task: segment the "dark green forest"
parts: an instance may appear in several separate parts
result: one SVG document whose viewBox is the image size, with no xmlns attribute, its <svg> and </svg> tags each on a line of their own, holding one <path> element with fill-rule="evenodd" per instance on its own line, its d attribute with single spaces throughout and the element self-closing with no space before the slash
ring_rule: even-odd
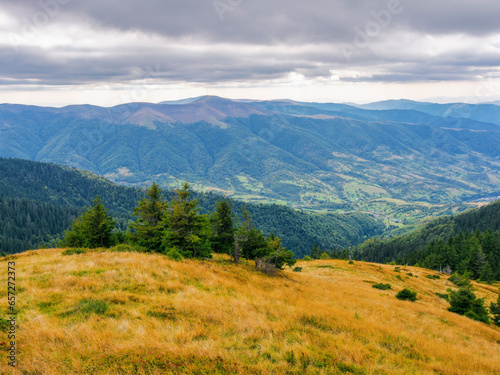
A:
<svg viewBox="0 0 500 375">
<path fill-rule="evenodd" d="M 469 272 L 472 278 L 487 281 L 500 278 L 500 200 L 486 206 L 468 211 L 459 215 L 435 219 L 418 230 L 407 235 L 385 240 L 378 237 L 367 240 L 361 245 L 356 248 L 354 254 L 356 258 L 374 262 L 387 262 L 394 261 L 400 264 L 416 265 L 431 269 L 462 273 Z"/>
<path fill-rule="evenodd" d="M 132 218 L 133 207 L 145 193 L 145 189 L 117 185 L 104 178 L 91 173 L 59 165 L 16 159 L 0 158 L 0 220 L 2 224 L 0 228 L 0 251 L 7 253 L 14 253 L 43 246 L 54 247 L 74 218 L 81 214 L 98 195 L 117 224 L 118 229 L 125 231 Z M 294 252 L 298 258 L 308 254 L 316 241 L 322 249 L 334 249 L 356 245 L 371 237 L 382 234 L 386 226 L 365 214 L 319 214 L 307 213 L 280 205 L 248 204 L 238 201 L 233 201 L 234 212 L 241 217 L 242 206 L 246 205 L 253 218 L 254 226 L 268 235 L 272 232 L 283 239 L 283 245 Z M 221 196 L 213 193 L 194 193 L 193 197 L 200 200 L 201 213 L 210 213 Z M 166 198 L 170 199 L 173 191 L 166 191 Z"/>
</svg>

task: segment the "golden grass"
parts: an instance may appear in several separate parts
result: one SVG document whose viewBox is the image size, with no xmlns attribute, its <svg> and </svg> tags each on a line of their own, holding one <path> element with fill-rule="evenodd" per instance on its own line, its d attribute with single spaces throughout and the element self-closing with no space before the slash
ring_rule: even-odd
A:
<svg viewBox="0 0 500 375">
<path fill-rule="evenodd" d="M 60 249 L 27 252 L 14 257 L 16 261 L 18 294 L 18 367 L 13 371 L 7 364 L 6 354 L 0 357 L 0 373 L 5 374 L 298 374 L 434 374 L 452 375 L 500 373 L 500 329 L 448 312 L 448 303 L 435 294 L 452 286 L 446 279 L 432 280 L 424 276 L 434 272 L 412 267 L 402 267 L 400 273 L 394 272 L 394 266 L 332 260 L 299 262 L 303 273 L 284 272 L 283 276 L 272 278 L 256 272 L 251 262 L 234 266 L 224 256 L 216 256 L 213 261 L 193 261 L 173 262 L 159 255 L 101 252 L 64 256 Z M 397 300 L 394 295 L 405 286 L 417 291 L 419 300 L 415 303 Z M 477 285 L 477 294 L 491 301 L 497 298 L 498 287 Z M 391 283 L 393 290 L 383 291 L 372 288 L 372 283 Z M 6 285 L 7 262 L 2 262 L 6 271 L 1 273 L 0 282 Z M 6 292 L 3 288 L 1 304 L 6 309 Z M 408 271 L 419 277 L 407 277 Z"/>
</svg>

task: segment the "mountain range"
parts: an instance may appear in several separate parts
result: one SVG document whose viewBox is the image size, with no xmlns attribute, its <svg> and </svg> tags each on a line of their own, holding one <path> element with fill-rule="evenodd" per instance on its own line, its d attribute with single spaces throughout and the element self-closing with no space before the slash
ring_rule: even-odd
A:
<svg viewBox="0 0 500 375">
<path fill-rule="evenodd" d="M 390 101 L 361 106 L 330 103 L 308 103 L 285 100 L 265 101 L 235 100 L 207 96 L 174 102 L 125 104 L 109 108 L 87 105 L 75 105 L 59 108 L 0 104 L 0 156 L 58 163 L 94 172 L 121 184 L 132 185 L 150 183 L 154 180 L 165 186 L 174 186 L 180 181 L 187 181 L 198 191 L 216 191 L 248 201 L 284 203 L 296 207 L 317 210 L 367 211 L 402 222 L 422 211 L 465 210 L 461 203 L 500 195 L 500 107 L 495 105 L 439 104 L 404 101 Z"/>
</svg>

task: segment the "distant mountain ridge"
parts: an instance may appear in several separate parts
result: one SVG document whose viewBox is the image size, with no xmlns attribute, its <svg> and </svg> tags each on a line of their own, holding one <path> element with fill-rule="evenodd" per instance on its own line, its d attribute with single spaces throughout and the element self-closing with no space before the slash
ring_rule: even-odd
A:
<svg viewBox="0 0 500 375">
<path fill-rule="evenodd" d="M 0 156 L 50 162 L 77 167 L 102 175 L 122 184 L 143 184 L 155 180 L 166 186 L 186 179 L 195 189 L 221 191 L 234 197 L 252 201 L 283 203 L 309 209 L 351 210 L 373 211 L 380 214 L 399 212 L 395 202 L 406 202 L 422 206 L 451 204 L 500 194 L 500 125 L 483 120 L 493 118 L 500 107 L 489 105 L 470 106 L 466 117 L 456 117 L 464 113 L 439 105 L 411 102 L 377 104 L 388 108 L 383 110 L 362 108 L 344 104 L 326 103 L 306 103 L 287 100 L 266 101 L 232 100 L 209 96 L 159 104 L 131 103 L 109 108 L 87 105 L 56 108 L 0 104 Z"/>
</svg>

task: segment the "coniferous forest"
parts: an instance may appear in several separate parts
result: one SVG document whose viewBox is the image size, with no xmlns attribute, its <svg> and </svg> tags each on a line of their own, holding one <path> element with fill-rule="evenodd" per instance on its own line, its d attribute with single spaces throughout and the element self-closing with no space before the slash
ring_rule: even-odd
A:
<svg viewBox="0 0 500 375">
<path fill-rule="evenodd" d="M 130 222 L 134 220 L 133 209 L 137 202 L 145 193 L 144 188 L 120 186 L 92 173 L 58 165 L 17 159 L 0 158 L 0 198 L 2 199 L 0 209 L 0 220 L 3 224 L 0 228 L 0 251 L 8 254 L 41 247 L 54 247 L 75 218 L 84 212 L 98 195 L 116 223 L 116 228 L 125 232 Z M 339 214 L 317 214 L 304 212 L 280 205 L 255 204 L 233 201 L 233 210 L 240 220 L 244 205 L 252 215 L 253 225 L 267 236 L 273 233 L 283 239 L 284 246 L 291 250 L 300 258 L 308 254 L 314 243 L 318 243 L 323 249 L 333 249 L 354 246 L 373 236 L 382 234 L 385 228 L 383 223 L 361 213 Z M 200 200 L 200 213 L 207 214 L 211 213 L 221 196 L 213 193 L 201 193 L 193 192 L 192 197 Z M 168 201 L 174 194 L 173 190 L 164 189 L 165 197 Z M 37 225 L 27 226 L 28 219 Z"/>
<path fill-rule="evenodd" d="M 500 280 L 500 200 L 478 209 L 474 209 L 452 217 L 444 217 L 432 221 L 418 230 L 405 236 L 388 239 L 375 238 L 367 240 L 355 249 L 355 257 L 366 261 L 387 262 L 394 261 L 399 264 L 415 265 L 440 271 L 464 273 L 468 272 L 472 279 L 486 281 Z"/>
</svg>

